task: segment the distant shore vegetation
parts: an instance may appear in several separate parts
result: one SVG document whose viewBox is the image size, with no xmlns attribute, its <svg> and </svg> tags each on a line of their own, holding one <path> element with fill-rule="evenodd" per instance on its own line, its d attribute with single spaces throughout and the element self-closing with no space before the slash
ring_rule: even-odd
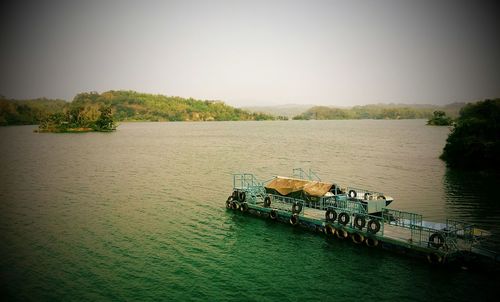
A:
<svg viewBox="0 0 500 302">
<path fill-rule="evenodd" d="M 30 125 L 39 124 L 41 120 L 46 119 L 49 115 L 62 112 L 63 109 L 68 106 L 68 102 L 58 99 L 52 99 L 40 98 L 28 100 L 16 100 L 10 99 L 0 96 L 0 126 L 13 125 Z"/>
<path fill-rule="evenodd" d="M 357 119 L 429 119 L 433 117 L 433 112 L 436 110 L 437 106 L 407 106 L 395 104 L 379 104 L 375 105 L 356 106 L 349 108 L 341 108 L 322 106 L 315 106 L 300 114 L 293 117 L 294 120 L 334 120 Z M 456 115 L 460 108 L 466 104 L 461 103 L 455 103 L 442 107 L 442 110 L 448 111 L 449 114 Z"/>
<path fill-rule="evenodd" d="M 452 131 L 449 135 L 441 157 L 447 164 L 451 168 L 455 168 L 473 170 L 489 170 L 500 171 L 500 99 L 488 99 L 480 102 L 467 105 L 463 107 Z"/>
<path fill-rule="evenodd" d="M 43 98 L 27 100 L 8 99 L 0 96 L 0 126 L 11 125 L 30 125 L 44 123 L 57 123 L 56 120 L 61 121 L 63 116 L 69 112 L 82 111 L 83 115 L 98 111 L 98 108 L 110 108 L 114 122 L 144 121 L 250 121 L 273 120 L 335 120 L 358 119 L 431 119 L 435 117 L 434 112 L 439 111 L 444 112 L 446 117 L 455 118 L 465 103 L 455 103 L 444 106 L 428 105 L 376 104 L 341 108 L 321 106 L 316 106 L 306 109 L 305 105 L 291 105 L 293 110 L 288 110 L 286 105 L 255 108 L 255 110 L 234 108 L 221 101 L 202 100 L 121 90 L 117 91 L 112 90 L 103 93 L 87 92 L 77 94 L 70 103 L 59 99 L 49 99 Z M 291 115 L 290 112 L 298 112 L 303 107 L 303 113 Z M 65 123 L 70 124 L 74 122 L 66 117 Z"/>
</svg>

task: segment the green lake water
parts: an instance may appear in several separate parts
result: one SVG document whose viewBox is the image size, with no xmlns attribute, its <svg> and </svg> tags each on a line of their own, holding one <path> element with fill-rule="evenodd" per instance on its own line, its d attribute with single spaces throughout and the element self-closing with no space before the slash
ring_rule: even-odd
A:
<svg viewBox="0 0 500 302">
<path fill-rule="evenodd" d="M 448 171 L 439 157 L 449 131 L 448 127 L 430 127 L 422 120 L 383 121 L 364 120 L 356 121 L 222 122 L 188 123 L 122 123 L 115 133 L 51 134 L 33 134 L 34 126 L 0 127 L 0 245 L 1 293 L 9 300 L 70 301 L 357 301 L 364 299 L 383 301 L 473 301 L 495 300 L 499 278 L 474 270 L 432 267 L 423 261 L 386 251 L 334 240 L 287 225 L 226 210 L 224 204 L 232 188 L 232 173 L 251 172 L 264 181 L 275 175 L 290 175 L 293 168 L 313 169 L 323 180 L 380 191 L 395 198 L 392 208 L 422 213 L 425 220 L 443 221 L 448 217 L 476 224 L 492 233 L 493 247 L 500 247 L 500 208 L 498 204 L 499 179 L 490 175 Z"/>
</svg>

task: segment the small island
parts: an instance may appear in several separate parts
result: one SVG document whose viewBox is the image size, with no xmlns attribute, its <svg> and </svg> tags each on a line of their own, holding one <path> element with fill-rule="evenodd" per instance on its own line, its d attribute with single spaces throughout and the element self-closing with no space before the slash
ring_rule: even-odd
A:
<svg viewBox="0 0 500 302">
<path fill-rule="evenodd" d="M 40 121 L 39 128 L 34 132 L 44 133 L 48 132 L 59 133 L 94 132 L 92 131 L 105 132 L 110 132 L 116 130 L 116 125 L 113 119 L 111 107 L 107 106 L 74 106 L 70 108 L 62 111 L 64 112 L 53 113 L 46 118 Z"/>
<path fill-rule="evenodd" d="M 438 110 L 433 112 L 433 117 L 428 120 L 427 125 L 442 126 L 449 126 L 453 124 L 453 120 L 449 117 L 445 115 L 447 114 L 443 111 Z"/>
</svg>

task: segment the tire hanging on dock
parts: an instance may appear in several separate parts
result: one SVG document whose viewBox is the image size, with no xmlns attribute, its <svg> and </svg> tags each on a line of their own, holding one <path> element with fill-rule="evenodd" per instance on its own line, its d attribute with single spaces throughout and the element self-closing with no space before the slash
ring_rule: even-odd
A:
<svg viewBox="0 0 500 302">
<path fill-rule="evenodd" d="M 239 200 L 240 202 L 244 202 L 246 199 L 246 193 L 242 191 L 242 192 L 239 193 Z"/>
<path fill-rule="evenodd" d="M 437 249 L 438 249 L 443 246 L 444 242 L 445 244 L 445 239 L 442 234 L 438 233 L 433 233 L 429 238 L 429 242 L 431 246 Z M 437 238 L 437 242 L 436 240 Z"/>
<path fill-rule="evenodd" d="M 336 230 L 336 234 L 339 239 L 346 239 L 349 235 L 347 231 L 343 229 L 340 228 Z"/>
<path fill-rule="evenodd" d="M 271 200 L 270 196 L 266 196 L 264 199 L 264 207 L 269 207 L 271 204 Z"/>
<path fill-rule="evenodd" d="M 238 200 L 239 196 L 239 192 L 235 190 L 234 192 L 233 190 L 232 196 L 233 200 Z"/>
<path fill-rule="evenodd" d="M 325 219 L 328 221 L 332 221 L 332 222 L 336 220 L 337 219 L 337 215 L 336 211 L 332 209 L 328 209 L 325 214 Z"/>
<path fill-rule="evenodd" d="M 334 228 L 330 225 L 326 225 L 325 230 L 325 234 L 329 236 L 334 236 L 336 233 L 336 229 Z"/>
<path fill-rule="evenodd" d="M 232 209 L 234 210 L 238 210 L 239 206 L 239 205 L 236 201 L 232 201 L 231 206 Z"/>
<path fill-rule="evenodd" d="M 364 217 L 360 215 L 356 215 L 354 221 L 354 226 L 360 230 L 364 228 L 366 224 L 366 222 L 365 217 Z"/>
<path fill-rule="evenodd" d="M 344 212 L 340 213 L 338 217 L 338 222 L 343 225 L 344 225 L 344 226 L 348 224 L 350 220 L 350 217 L 348 213 Z"/>
<path fill-rule="evenodd" d="M 444 257 L 436 253 L 431 253 L 427 255 L 427 259 L 430 264 L 435 265 L 439 265 L 443 263 L 444 261 Z"/>
<path fill-rule="evenodd" d="M 369 221 L 367 226 L 368 232 L 372 234 L 376 234 L 379 230 L 380 231 L 381 226 L 379 221 L 374 219 L 373 219 Z"/>
<path fill-rule="evenodd" d="M 364 200 L 369 200 L 369 198 L 370 198 L 372 194 L 367 192 L 367 193 L 364 194 Z"/>
<path fill-rule="evenodd" d="M 226 208 L 229 209 L 231 208 L 231 203 L 233 199 L 233 197 L 231 194 L 226 201 Z"/>
<path fill-rule="evenodd" d="M 357 192 L 354 190 L 349 190 L 348 195 L 350 198 L 356 198 L 357 196 Z"/>
<path fill-rule="evenodd" d="M 298 224 L 299 220 L 299 218 L 297 214 L 293 214 L 290 218 L 289 223 L 290 221 L 290 224 L 295 226 L 296 225 Z"/>
<path fill-rule="evenodd" d="M 364 236 L 360 233 L 352 233 L 351 236 L 352 241 L 356 244 L 361 244 L 364 240 Z"/>
<path fill-rule="evenodd" d="M 270 219 L 273 220 L 277 220 L 278 216 L 278 214 L 276 210 L 277 209 L 272 209 L 269 214 Z"/>
<path fill-rule="evenodd" d="M 299 203 L 295 202 L 292 207 L 292 213 L 297 214 L 298 214 L 302 211 L 302 207 L 303 207 L 301 203 Z"/>
<path fill-rule="evenodd" d="M 369 247 L 377 247 L 379 243 L 377 239 L 368 237 L 368 238 L 365 239 L 365 244 Z"/>
<path fill-rule="evenodd" d="M 241 213 L 242 212 L 247 212 L 249 208 L 248 204 L 247 202 L 243 202 L 240 206 Z"/>
</svg>

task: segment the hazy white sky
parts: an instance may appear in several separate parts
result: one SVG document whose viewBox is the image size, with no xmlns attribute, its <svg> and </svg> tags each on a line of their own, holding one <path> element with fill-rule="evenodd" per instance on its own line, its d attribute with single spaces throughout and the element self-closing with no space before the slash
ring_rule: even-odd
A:
<svg viewBox="0 0 500 302">
<path fill-rule="evenodd" d="M 296 103 L 338 105 L 344 106 L 383 102 L 440 104 L 500 96 L 500 10 L 494 1 L 179 1 L 21 1 L 1 3 L 0 94 L 14 98 L 50 97 L 71 100 L 76 93 L 87 91 L 102 91 L 123 89 L 203 99 L 219 99 L 236 106 Z"/>
</svg>

